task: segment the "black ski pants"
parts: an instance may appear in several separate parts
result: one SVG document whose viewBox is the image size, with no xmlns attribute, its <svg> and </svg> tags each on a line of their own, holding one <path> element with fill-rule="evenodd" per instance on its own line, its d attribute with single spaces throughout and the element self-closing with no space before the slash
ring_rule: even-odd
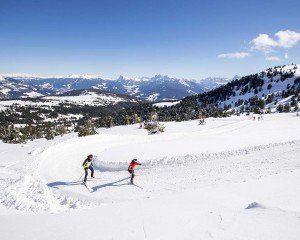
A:
<svg viewBox="0 0 300 240">
<path fill-rule="evenodd" d="M 89 168 L 87 168 L 84 169 L 85 173 L 84 182 L 86 182 L 88 174 L 88 169 L 91 171 L 91 177 L 95 176 L 94 175 L 94 170 L 92 166 L 89 166 Z"/>
<path fill-rule="evenodd" d="M 134 174 L 134 170 L 128 169 L 128 171 L 131 175 L 131 183 L 133 183 L 133 179 L 135 175 Z"/>
</svg>

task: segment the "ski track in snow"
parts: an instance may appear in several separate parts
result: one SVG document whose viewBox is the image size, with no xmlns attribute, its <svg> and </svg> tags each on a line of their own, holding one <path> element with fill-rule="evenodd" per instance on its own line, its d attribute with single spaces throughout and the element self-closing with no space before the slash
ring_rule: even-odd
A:
<svg viewBox="0 0 300 240">
<path fill-rule="evenodd" d="M 211 239 L 244 239 L 246 232 L 250 239 L 290 239 L 296 239 L 299 227 L 300 209 L 298 204 L 299 198 L 294 181 L 299 178 L 300 168 L 300 158 L 299 119 L 288 115 L 268 115 L 263 122 L 255 122 L 246 118 L 208 119 L 206 126 L 198 126 L 196 121 L 180 123 L 166 123 L 166 133 L 150 136 L 133 125 L 108 129 L 101 129 L 99 135 L 82 138 L 67 137 L 59 141 L 35 143 L 22 146 L 20 153 L 21 159 L 5 160 L 0 162 L 0 203 L 10 209 L 19 212 L 37 212 L 61 213 L 85 209 L 89 213 L 89 209 L 100 213 L 98 219 L 104 227 L 101 231 L 106 232 L 117 221 L 122 227 L 123 221 L 129 222 L 127 227 L 134 223 L 133 219 L 137 219 L 134 230 L 110 233 L 113 239 L 175 239 Z M 90 192 L 81 184 L 82 169 L 81 164 L 85 156 L 93 152 L 96 179 L 88 179 L 87 185 Z M 144 164 L 136 169 L 135 185 L 129 184 L 128 164 L 133 154 Z M 7 145 L 8 149 L 0 152 L 5 156 L 9 156 L 18 146 Z M 262 228 L 267 223 L 276 226 L 271 232 Z M 197 226 L 202 215 L 205 221 L 201 223 L 203 227 Z M 241 236 L 234 235 L 238 228 Z M 283 197 L 284 192 L 289 194 L 288 198 Z M 134 212 L 125 209 L 134 207 Z M 95 239 L 92 235 L 88 234 L 90 239 Z M 291 223 L 285 227 L 285 221 Z M 49 224 L 56 225 L 48 219 Z M 287 231 L 288 235 L 280 234 Z M 57 239 L 65 239 L 65 236 Z M 55 218 L 59 222 L 63 221 Z"/>
</svg>

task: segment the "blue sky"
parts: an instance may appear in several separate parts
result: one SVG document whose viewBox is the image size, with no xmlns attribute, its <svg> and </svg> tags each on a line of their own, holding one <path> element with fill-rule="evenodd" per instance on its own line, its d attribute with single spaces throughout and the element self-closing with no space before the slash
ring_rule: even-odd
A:
<svg viewBox="0 0 300 240">
<path fill-rule="evenodd" d="M 119 75 L 132 76 L 152 76 L 156 74 L 160 74 L 178 77 L 199 79 L 210 76 L 220 76 L 231 77 L 236 74 L 243 75 L 256 72 L 271 66 L 292 63 L 300 63 L 300 19 L 299 15 L 300 1 L 260 1 L 256 0 L 248 1 L 213 0 L 197 1 L 187 0 L 183 1 L 171 0 L 150 1 L 136 0 L 79 1 L 55 0 L 17 0 L 13 1 L 5 0 L 0 0 L 0 73 L 7 73 L 22 72 L 44 75 L 90 74 L 113 78 Z"/>
</svg>

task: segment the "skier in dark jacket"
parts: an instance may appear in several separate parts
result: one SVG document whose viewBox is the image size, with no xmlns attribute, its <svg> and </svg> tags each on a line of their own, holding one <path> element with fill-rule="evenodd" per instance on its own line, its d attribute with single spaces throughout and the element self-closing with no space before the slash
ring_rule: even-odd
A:
<svg viewBox="0 0 300 240">
<path fill-rule="evenodd" d="M 88 168 L 91 172 L 91 177 L 94 178 L 94 174 L 93 163 L 92 164 L 93 159 L 93 155 L 91 154 L 89 155 L 88 155 L 86 159 L 84 161 L 82 165 L 84 169 L 85 172 L 84 183 L 87 181 L 88 172 Z"/>
<path fill-rule="evenodd" d="M 128 168 L 128 171 L 131 175 L 131 181 L 130 181 L 133 185 L 133 179 L 135 175 L 134 174 L 134 169 L 136 165 L 142 165 L 141 163 L 137 162 L 137 159 L 133 159 L 130 164 Z"/>
</svg>

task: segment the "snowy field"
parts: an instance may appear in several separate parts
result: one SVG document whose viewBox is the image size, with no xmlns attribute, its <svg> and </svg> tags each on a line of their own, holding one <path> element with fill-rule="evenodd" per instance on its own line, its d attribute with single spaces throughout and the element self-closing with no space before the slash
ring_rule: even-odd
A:
<svg viewBox="0 0 300 240">
<path fill-rule="evenodd" d="M 48 96 L 39 98 L 40 101 L 24 100 L 16 99 L 18 100 L 4 100 L 0 101 L 0 111 L 8 109 L 12 106 L 20 106 L 26 107 L 30 106 L 35 107 L 43 107 L 48 109 L 54 106 L 58 106 L 61 104 L 75 104 L 83 106 L 83 105 L 98 106 L 103 106 L 114 105 L 120 102 L 136 102 L 135 100 L 131 100 L 120 97 L 114 94 L 98 94 L 94 92 L 88 92 L 88 91 L 83 94 L 76 96 Z M 31 97 L 33 96 L 28 96 Z"/>
<path fill-rule="evenodd" d="M 253 121 L 247 116 L 213 119 L 207 119 L 206 125 L 198 125 L 197 121 L 165 123 L 166 132 L 158 135 L 149 135 L 137 125 L 122 126 L 98 130 L 99 135 L 79 138 L 74 134 L 58 137 L 51 141 L 38 140 L 21 145 L 11 145 L 0 143 L 0 212 L 1 240 L 14 239 L 73 239 L 119 239 L 123 240 L 160 239 L 252 239 L 293 239 L 298 240 L 300 235 L 300 117 L 296 117 L 294 113 L 264 115 L 264 121 Z M 81 165 L 86 156 L 91 153 L 96 157 L 94 164 L 96 178 L 87 182 L 88 189 L 79 183 L 83 170 Z M 132 158 L 137 158 L 143 165 L 138 167 L 136 171 L 135 185 L 129 185 L 128 164 Z"/>
</svg>

